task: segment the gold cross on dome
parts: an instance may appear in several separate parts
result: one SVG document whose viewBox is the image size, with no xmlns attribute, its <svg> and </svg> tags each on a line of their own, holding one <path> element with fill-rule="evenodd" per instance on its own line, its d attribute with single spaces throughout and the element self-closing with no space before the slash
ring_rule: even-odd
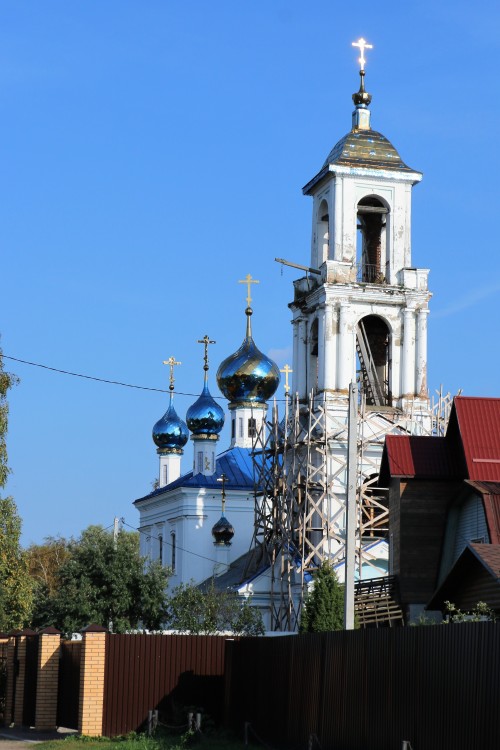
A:
<svg viewBox="0 0 500 750">
<path fill-rule="evenodd" d="M 251 294 L 251 284 L 256 284 L 260 283 L 260 281 L 253 279 L 251 275 L 248 273 L 244 280 L 239 280 L 238 283 L 247 284 L 247 295 L 248 295 L 246 299 L 248 308 L 250 306 L 252 301 Z"/>
<path fill-rule="evenodd" d="M 369 44 L 362 37 L 356 42 L 352 42 L 352 46 L 360 48 L 360 56 L 359 60 L 360 66 L 360 70 L 364 72 L 366 59 L 365 61 L 364 53 L 365 49 L 373 49 L 373 45 Z"/>
<path fill-rule="evenodd" d="M 293 373 L 293 371 L 288 364 L 285 364 L 284 368 L 279 371 L 285 374 L 285 382 L 284 391 L 287 396 L 290 390 L 289 381 L 289 374 Z"/>
<path fill-rule="evenodd" d="M 197 343 L 204 344 L 204 371 L 208 371 L 209 367 L 208 362 L 208 345 L 217 343 L 215 340 L 210 340 L 208 335 L 206 333 L 203 339 L 197 341 Z"/>
<path fill-rule="evenodd" d="M 164 365 L 168 365 L 170 368 L 170 379 L 169 390 L 172 391 L 174 390 L 174 367 L 183 364 L 179 361 L 175 361 L 175 357 L 171 356 L 168 360 L 162 362 Z"/>
</svg>

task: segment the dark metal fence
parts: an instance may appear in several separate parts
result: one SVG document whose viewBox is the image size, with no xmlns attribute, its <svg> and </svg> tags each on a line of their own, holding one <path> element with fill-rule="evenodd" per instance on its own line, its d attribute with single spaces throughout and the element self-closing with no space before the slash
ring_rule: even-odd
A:
<svg viewBox="0 0 500 750">
<path fill-rule="evenodd" d="M 24 726 L 30 727 L 35 725 L 36 700 L 37 692 L 38 654 L 39 644 L 39 636 L 35 634 L 26 636 L 26 654 L 24 684 L 23 708 L 22 721 Z"/>
<path fill-rule="evenodd" d="M 149 710 L 159 710 L 160 719 L 171 725 L 182 726 L 186 721 L 186 711 L 184 707 L 191 706 L 208 714 L 216 721 L 222 719 L 224 694 L 224 660 L 226 638 L 218 636 L 141 635 L 119 635 L 107 634 L 106 652 L 103 719 L 103 735 L 114 736 L 137 730 L 146 722 Z"/>
<path fill-rule="evenodd" d="M 323 750 L 400 750 L 403 740 L 409 740 L 414 749 L 437 750 L 483 750 L 500 747 L 500 625 L 492 623 L 465 623 L 457 625 L 344 632 L 268 639 L 245 639 L 227 646 L 226 721 L 240 732 L 247 721 L 260 738 L 278 747 L 305 748 L 312 734 Z"/>
<path fill-rule="evenodd" d="M 67 728 L 78 729 L 78 720 L 80 688 L 80 671 L 82 644 L 82 641 L 61 641 L 58 682 L 57 723 L 58 726 Z"/>
</svg>

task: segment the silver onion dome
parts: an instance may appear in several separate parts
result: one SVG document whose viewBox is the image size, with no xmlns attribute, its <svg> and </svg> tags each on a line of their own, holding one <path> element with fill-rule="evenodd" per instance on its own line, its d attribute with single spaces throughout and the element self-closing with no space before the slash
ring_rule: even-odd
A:
<svg viewBox="0 0 500 750">
<path fill-rule="evenodd" d="M 210 393 L 206 381 L 203 390 L 200 396 L 195 403 L 190 406 L 186 415 L 186 420 L 189 430 L 195 435 L 218 435 L 221 431 L 223 427 L 225 418 L 223 409 L 213 398 Z"/>
<path fill-rule="evenodd" d="M 225 397 L 233 404 L 242 405 L 246 403 L 253 404 L 263 404 L 273 396 L 278 387 L 280 380 L 280 372 L 278 366 L 258 349 L 252 337 L 250 320 L 253 310 L 248 306 L 245 311 L 247 316 L 247 331 L 244 341 L 237 351 L 222 362 L 217 372 L 217 381 L 219 388 Z"/>
<path fill-rule="evenodd" d="M 170 404 L 166 412 L 160 420 L 154 425 L 152 433 L 153 440 L 158 448 L 158 452 L 182 452 L 182 449 L 188 441 L 189 435 L 188 429 L 186 423 L 177 415 L 171 399 Z"/>
</svg>

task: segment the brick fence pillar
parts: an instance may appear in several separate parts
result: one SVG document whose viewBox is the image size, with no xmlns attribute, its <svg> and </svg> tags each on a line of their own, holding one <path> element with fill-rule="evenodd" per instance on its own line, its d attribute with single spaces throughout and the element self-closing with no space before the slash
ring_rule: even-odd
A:
<svg viewBox="0 0 500 750">
<path fill-rule="evenodd" d="M 60 643 L 60 632 L 51 626 L 39 632 L 38 660 L 37 671 L 37 683 L 35 725 L 36 729 L 42 731 L 55 730 L 57 723 L 58 681 L 59 671 Z"/>
<path fill-rule="evenodd" d="M 13 722 L 16 726 L 21 726 L 23 722 L 24 696 L 25 688 L 26 658 L 26 646 L 27 636 L 36 635 L 34 630 L 26 629 L 14 636 L 17 642 L 17 652 L 15 656 L 14 670 L 16 675 L 15 682 Z"/>
<path fill-rule="evenodd" d="M 103 727 L 104 676 L 105 668 L 106 635 L 108 630 L 100 626 L 90 625 L 83 631 L 83 638 L 81 658 L 80 685 L 79 713 L 78 730 L 82 735 L 95 736 L 101 736 Z"/>
</svg>

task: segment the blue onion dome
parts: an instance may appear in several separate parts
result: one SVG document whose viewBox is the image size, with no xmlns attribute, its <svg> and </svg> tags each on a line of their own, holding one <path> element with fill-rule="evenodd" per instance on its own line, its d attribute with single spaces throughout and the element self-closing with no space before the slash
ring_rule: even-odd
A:
<svg viewBox="0 0 500 750">
<path fill-rule="evenodd" d="M 152 433 L 153 439 L 158 449 L 158 453 L 182 453 L 182 449 L 188 441 L 189 433 L 185 422 L 177 415 L 171 398 L 170 404 L 164 416 L 154 425 Z"/>
<path fill-rule="evenodd" d="M 214 539 L 214 544 L 218 546 L 229 546 L 233 537 L 235 532 L 234 528 L 224 515 L 222 515 L 218 522 L 212 527 L 212 535 Z"/>
<path fill-rule="evenodd" d="M 247 403 L 250 405 L 263 404 L 273 396 L 278 387 L 280 380 L 280 372 L 278 366 L 258 349 L 252 337 L 250 320 L 253 310 L 248 306 L 245 311 L 247 316 L 247 329 L 246 336 L 242 344 L 236 352 L 225 359 L 219 367 L 217 374 L 217 383 L 224 396 L 233 404 L 243 405 Z"/>
<path fill-rule="evenodd" d="M 202 435 L 217 436 L 221 431 L 225 422 L 224 412 L 221 406 L 214 400 L 209 391 L 207 383 L 205 383 L 202 393 L 195 403 L 189 407 L 186 416 L 187 425 L 190 431 L 195 435 Z"/>
</svg>

